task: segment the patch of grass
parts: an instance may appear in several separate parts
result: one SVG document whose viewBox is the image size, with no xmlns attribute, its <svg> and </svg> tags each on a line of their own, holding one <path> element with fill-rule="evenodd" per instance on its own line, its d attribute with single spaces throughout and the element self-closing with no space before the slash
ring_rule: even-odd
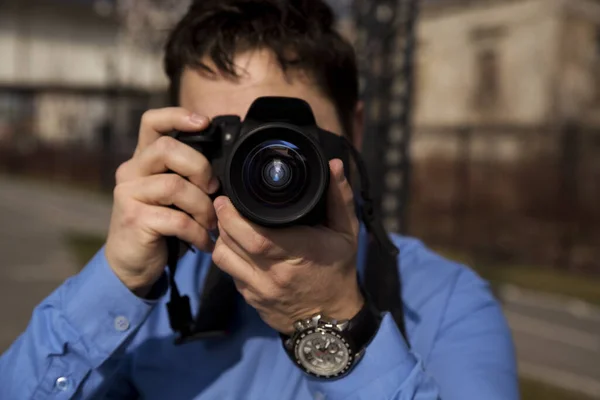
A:
<svg viewBox="0 0 600 400">
<path fill-rule="evenodd" d="M 520 382 L 521 400 L 594 400 L 581 394 L 567 391 L 532 380 L 522 378 Z"/>
<path fill-rule="evenodd" d="M 105 237 L 103 236 L 79 232 L 69 232 L 64 236 L 68 247 L 76 259 L 78 264 L 82 267 L 89 262 L 89 261 L 105 243 Z"/>
<path fill-rule="evenodd" d="M 494 284 L 510 284 L 528 289 L 576 298 L 600 305 L 600 277 L 573 273 L 569 271 L 558 270 L 553 268 L 545 268 L 522 265 L 505 265 L 498 263 L 493 263 L 476 260 L 458 252 L 449 250 L 437 250 L 440 254 L 469 266 L 479 273 L 483 278 Z"/>
<path fill-rule="evenodd" d="M 533 290 L 556 294 L 580 299 L 591 303 L 600 305 L 600 278 L 589 276 L 582 276 L 571 273 L 554 269 L 548 269 L 517 265 L 505 266 L 475 265 L 474 268 L 480 275 L 491 282 L 503 283 L 507 283 Z"/>
</svg>

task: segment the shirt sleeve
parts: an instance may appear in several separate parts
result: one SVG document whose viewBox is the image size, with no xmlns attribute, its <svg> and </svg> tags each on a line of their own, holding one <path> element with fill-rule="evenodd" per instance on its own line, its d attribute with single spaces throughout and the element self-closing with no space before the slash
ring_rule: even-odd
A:
<svg viewBox="0 0 600 400">
<path fill-rule="evenodd" d="M 449 302 L 432 351 L 425 360 L 409 348 L 390 314 L 385 315 L 378 332 L 368 347 L 364 357 L 348 375 L 340 379 L 329 381 L 311 377 L 307 378 L 309 390 L 317 400 L 370 400 L 374 399 L 399 400 L 461 400 L 470 399 L 493 400 L 515 400 L 519 399 L 514 351 L 510 332 L 499 306 L 485 284 L 466 268 L 459 276 Z"/>
<path fill-rule="evenodd" d="M 128 342 L 155 306 L 156 302 L 143 300 L 134 295 L 114 274 L 107 262 L 102 248 L 81 272 L 66 281 L 35 308 L 27 329 L 0 358 L 0 399 L 59 399 L 92 398 L 104 387 L 120 387 L 124 397 L 129 395 L 131 389 L 122 380 L 123 366 L 126 362 L 125 350 Z"/>
</svg>

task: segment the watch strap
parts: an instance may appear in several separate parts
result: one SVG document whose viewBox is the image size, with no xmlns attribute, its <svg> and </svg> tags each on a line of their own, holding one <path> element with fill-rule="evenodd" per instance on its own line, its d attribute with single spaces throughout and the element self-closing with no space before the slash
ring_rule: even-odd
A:
<svg viewBox="0 0 600 400">
<path fill-rule="evenodd" d="M 363 293 L 364 299 L 364 304 L 360 311 L 351 319 L 350 319 L 346 328 L 344 331 L 346 337 L 347 337 L 352 341 L 357 353 L 362 352 L 376 335 L 382 320 L 381 314 L 379 311 L 365 293 Z"/>
</svg>

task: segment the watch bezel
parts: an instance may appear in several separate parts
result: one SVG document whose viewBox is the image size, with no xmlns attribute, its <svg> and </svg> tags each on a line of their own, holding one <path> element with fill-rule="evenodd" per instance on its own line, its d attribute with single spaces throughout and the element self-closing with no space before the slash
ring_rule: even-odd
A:
<svg viewBox="0 0 600 400">
<path fill-rule="evenodd" d="M 334 379 L 342 377 L 352 369 L 358 356 L 353 344 L 349 338 L 337 329 L 325 326 L 318 326 L 314 327 L 310 327 L 299 332 L 292 338 L 293 355 L 297 365 L 307 374 L 322 379 Z M 299 355 L 299 345 L 306 336 L 316 333 L 322 333 L 331 335 L 337 337 L 344 345 L 348 354 L 348 361 L 344 367 L 334 374 L 319 374 L 312 371 L 307 368 L 302 361 Z"/>
<path fill-rule="evenodd" d="M 338 379 L 348 374 L 360 361 L 363 357 L 369 344 L 374 338 L 378 331 L 383 316 L 364 293 L 365 302 L 360 311 L 352 318 L 348 320 L 339 320 L 328 317 L 320 313 L 315 314 L 308 318 L 297 320 L 294 324 L 294 332 L 289 336 L 280 332 L 283 347 L 291 361 L 302 371 L 308 375 L 322 379 Z M 341 340 L 348 350 L 348 360 L 345 367 L 334 374 L 323 374 L 315 373 L 304 366 L 302 361 L 298 354 L 298 347 L 303 337 L 316 332 L 321 332 L 334 335 Z"/>
</svg>

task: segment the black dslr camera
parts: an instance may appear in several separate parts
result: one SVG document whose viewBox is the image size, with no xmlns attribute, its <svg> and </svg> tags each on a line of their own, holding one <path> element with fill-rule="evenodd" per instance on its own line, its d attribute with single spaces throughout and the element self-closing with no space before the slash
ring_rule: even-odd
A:
<svg viewBox="0 0 600 400">
<path fill-rule="evenodd" d="M 300 99 L 283 97 L 263 97 L 257 99 L 251 106 L 244 121 L 238 116 L 221 116 L 214 118 L 206 130 L 194 134 L 175 132 L 173 137 L 203 153 L 211 163 L 215 174 L 221 182 L 221 194 L 228 196 L 238 211 L 250 221 L 268 227 L 283 227 L 293 225 L 317 225 L 324 221 L 326 210 L 326 196 L 330 180 L 329 160 L 337 158 L 343 160 L 347 175 L 348 155 L 346 141 L 341 137 L 321 129 L 317 125 L 311 108 L 308 103 Z"/>
<path fill-rule="evenodd" d="M 293 225 L 317 225 L 323 223 L 326 217 L 327 193 L 330 181 L 329 161 L 336 158 L 343 160 L 346 176 L 348 176 L 350 156 L 354 162 L 361 182 L 358 211 L 367 231 L 373 234 L 379 244 L 392 255 L 392 269 L 397 272 L 396 261 L 398 251 L 387 235 L 375 212 L 370 194 L 366 167 L 358 152 L 347 139 L 318 128 L 310 105 L 301 99 L 281 97 L 263 97 L 257 99 L 251 106 L 244 121 L 238 116 L 217 116 L 206 130 L 194 134 L 177 132 L 170 135 L 204 154 L 211 164 L 216 175 L 221 180 L 221 191 L 213 196 L 227 195 L 240 214 L 256 224 L 269 227 L 283 227 Z M 180 241 L 175 237 L 167 237 L 170 298 L 167 307 L 171 328 L 180 334 L 174 343 L 181 344 L 197 339 L 219 336 L 228 331 L 231 317 L 235 312 L 235 286 L 229 276 L 213 264 L 208 273 L 205 285 L 209 290 L 203 293 L 202 304 L 195 319 L 192 315 L 189 297 L 181 295 L 174 278 L 180 253 Z"/>
</svg>

